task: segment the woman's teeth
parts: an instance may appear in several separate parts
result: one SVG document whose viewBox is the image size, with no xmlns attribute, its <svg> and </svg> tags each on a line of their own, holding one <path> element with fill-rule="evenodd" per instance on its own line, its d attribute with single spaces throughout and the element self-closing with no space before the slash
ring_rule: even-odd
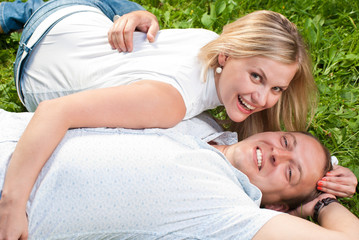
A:
<svg viewBox="0 0 359 240">
<path fill-rule="evenodd" d="M 256 108 L 252 106 L 244 101 L 241 97 L 242 96 L 238 96 L 238 98 L 241 104 L 245 106 L 248 110 L 253 110 Z"/>
<path fill-rule="evenodd" d="M 257 147 L 256 151 L 258 166 L 260 169 L 262 165 L 262 153 L 260 149 L 258 148 Z"/>
</svg>

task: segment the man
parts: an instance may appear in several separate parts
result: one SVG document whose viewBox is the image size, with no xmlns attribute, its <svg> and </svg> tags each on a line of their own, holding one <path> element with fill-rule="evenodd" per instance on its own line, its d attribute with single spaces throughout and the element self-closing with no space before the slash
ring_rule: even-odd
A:
<svg viewBox="0 0 359 240">
<path fill-rule="evenodd" d="M 322 146 L 313 137 L 300 133 L 265 133 L 253 136 L 232 146 L 217 146 L 218 150 L 197 138 L 174 129 L 159 129 L 134 130 L 118 129 L 78 129 L 69 131 L 41 172 L 27 204 L 27 212 L 29 224 L 29 238 L 34 239 L 62 238 L 73 239 L 80 238 L 99 239 L 155 239 L 159 238 L 172 239 L 319 239 L 355 239 L 358 233 L 359 220 L 339 204 L 334 202 L 321 208 L 318 219 L 321 227 L 302 219 L 259 207 L 262 197 L 262 204 L 275 209 L 286 210 L 293 198 L 303 199 L 311 196 L 316 187 L 316 183 L 324 174 L 325 164 L 328 160 Z M 21 114 L 9 113 L 1 111 L 0 118 L 2 128 L 0 144 L 1 162 L 1 181 L 3 181 L 7 163 L 19 137 L 31 116 L 29 113 Z M 303 206 L 303 216 L 313 215 L 313 206 L 317 200 Z"/>
</svg>

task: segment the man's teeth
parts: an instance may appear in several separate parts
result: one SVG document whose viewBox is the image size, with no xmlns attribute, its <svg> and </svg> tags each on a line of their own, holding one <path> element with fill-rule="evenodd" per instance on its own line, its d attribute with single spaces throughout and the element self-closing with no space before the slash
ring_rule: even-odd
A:
<svg viewBox="0 0 359 240">
<path fill-rule="evenodd" d="M 238 96 L 239 101 L 247 108 L 250 110 L 254 110 L 256 108 L 252 106 L 245 102 L 241 97 L 242 96 Z"/>
<path fill-rule="evenodd" d="M 258 147 L 256 150 L 258 164 L 259 169 L 262 165 L 262 153 L 260 149 Z"/>
</svg>

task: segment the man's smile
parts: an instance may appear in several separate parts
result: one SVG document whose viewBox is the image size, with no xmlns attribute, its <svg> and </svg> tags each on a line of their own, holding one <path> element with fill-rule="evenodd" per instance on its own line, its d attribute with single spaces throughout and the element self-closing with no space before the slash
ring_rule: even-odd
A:
<svg viewBox="0 0 359 240">
<path fill-rule="evenodd" d="M 256 148 L 256 152 L 257 164 L 260 171 L 262 167 L 262 155 L 263 157 L 261 149 L 258 147 Z"/>
</svg>

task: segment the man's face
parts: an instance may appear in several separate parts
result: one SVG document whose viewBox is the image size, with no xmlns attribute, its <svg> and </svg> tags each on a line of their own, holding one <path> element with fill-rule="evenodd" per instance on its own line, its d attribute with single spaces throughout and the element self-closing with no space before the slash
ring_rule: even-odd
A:
<svg viewBox="0 0 359 240">
<path fill-rule="evenodd" d="M 278 203 L 290 198 L 303 196 L 312 192 L 316 187 L 317 181 L 322 177 L 325 160 L 325 154 L 320 144 L 313 138 L 301 133 L 275 132 L 267 132 L 254 135 L 236 144 L 231 146 L 225 151 L 225 155 L 232 165 L 248 176 L 251 182 L 261 190 L 263 194 L 262 204 Z"/>
</svg>

